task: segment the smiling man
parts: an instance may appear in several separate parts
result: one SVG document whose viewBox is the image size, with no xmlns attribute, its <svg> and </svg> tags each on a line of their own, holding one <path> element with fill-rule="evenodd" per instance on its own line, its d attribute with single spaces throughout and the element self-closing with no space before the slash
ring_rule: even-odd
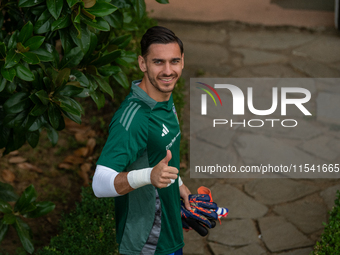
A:
<svg viewBox="0 0 340 255">
<path fill-rule="evenodd" d="M 179 175 L 180 153 L 180 130 L 176 112 L 172 97 L 172 92 L 182 72 L 184 65 L 183 43 L 172 31 L 163 27 L 157 26 L 151 28 L 146 32 L 141 41 L 141 48 L 142 54 L 138 57 L 139 67 L 144 74 L 143 79 L 132 82 L 131 91 L 113 117 L 110 127 L 109 136 L 98 161 L 96 171 L 93 180 L 93 189 L 96 197 L 115 197 L 117 240 L 120 254 L 157 254 L 161 255 L 176 254 L 182 254 L 183 240 L 183 235 L 180 211 L 180 197 L 184 198 L 186 207 L 190 209 L 188 200 L 189 190 L 180 179 Z"/>
</svg>

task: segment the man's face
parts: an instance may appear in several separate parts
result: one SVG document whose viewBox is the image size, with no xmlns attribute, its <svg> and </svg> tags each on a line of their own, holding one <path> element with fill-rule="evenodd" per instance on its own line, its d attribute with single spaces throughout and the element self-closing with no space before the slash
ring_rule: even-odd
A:
<svg viewBox="0 0 340 255">
<path fill-rule="evenodd" d="M 181 75 L 184 64 L 184 54 L 181 54 L 180 48 L 177 43 L 170 43 L 168 44 L 151 44 L 149 47 L 149 51 L 146 58 L 140 57 L 140 69 L 144 72 L 146 80 L 158 91 L 162 93 L 167 93 L 171 92 L 174 88 L 178 80 Z"/>
</svg>

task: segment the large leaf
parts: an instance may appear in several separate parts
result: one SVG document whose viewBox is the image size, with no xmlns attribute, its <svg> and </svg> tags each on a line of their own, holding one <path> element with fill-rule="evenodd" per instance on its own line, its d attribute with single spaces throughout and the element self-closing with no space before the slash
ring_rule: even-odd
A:
<svg viewBox="0 0 340 255">
<path fill-rule="evenodd" d="M 76 47 L 76 45 L 73 41 L 71 37 L 70 33 L 68 29 L 60 29 L 62 30 L 58 30 L 58 31 L 62 45 L 63 51 L 64 49 L 64 54 L 66 54 L 70 52 L 70 50 Z"/>
<path fill-rule="evenodd" d="M 1 59 L 5 59 L 6 57 L 6 45 L 2 42 L 0 42 L 0 57 Z"/>
<path fill-rule="evenodd" d="M 62 10 L 63 4 L 63 0 L 46 0 L 47 7 L 52 16 L 57 20 L 59 17 Z"/>
<path fill-rule="evenodd" d="M 28 143 L 29 143 L 32 148 L 35 148 L 37 145 L 39 141 L 40 132 L 37 130 L 33 132 L 27 132 L 26 135 L 26 139 Z"/>
<path fill-rule="evenodd" d="M 102 91 L 108 93 L 112 98 L 113 96 L 113 91 L 111 87 L 108 82 L 107 82 L 102 78 L 98 76 L 93 76 L 94 78 L 97 82 Z"/>
<path fill-rule="evenodd" d="M 105 77 L 108 76 L 110 76 L 116 74 L 120 72 L 122 72 L 121 68 L 117 66 L 102 66 L 104 67 L 100 67 L 97 69 L 100 74 Z"/>
<path fill-rule="evenodd" d="M 47 201 L 43 201 L 45 202 L 40 202 L 36 203 L 36 208 L 35 210 L 30 212 L 25 215 L 24 216 L 28 218 L 35 218 L 40 217 L 44 215 L 45 215 L 55 209 L 55 204 L 51 202 Z"/>
<path fill-rule="evenodd" d="M 75 4 L 79 2 L 79 0 L 67 0 L 67 2 L 70 8 L 74 6 Z"/>
<path fill-rule="evenodd" d="M 23 44 L 25 47 L 29 47 L 29 48 L 31 51 L 36 50 L 41 46 L 45 39 L 45 37 L 43 36 L 34 36 L 29 39 Z"/>
<path fill-rule="evenodd" d="M 82 87 L 78 87 L 71 85 L 69 85 L 65 84 L 67 85 L 62 86 L 62 88 L 56 92 L 56 94 L 70 97 L 73 97 L 77 95 L 83 91 L 83 89 Z"/>
<path fill-rule="evenodd" d="M 7 145 L 10 134 L 11 129 L 2 125 L 0 125 L 0 148 L 4 148 Z M 5 193 L 1 193 L 1 181 L 0 184 L 0 199 L 2 199 L 6 201 L 14 201 L 12 200 L 6 200 L 5 197 Z"/>
<path fill-rule="evenodd" d="M 83 87 L 87 87 L 89 86 L 89 82 L 87 78 L 81 71 L 74 69 L 72 69 L 71 72 L 71 76 L 73 75 L 75 77 L 73 81 L 78 81 Z"/>
<path fill-rule="evenodd" d="M 83 24 L 80 25 L 81 32 L 81 36 L 79 38 L 78 33 L 79 32 L 75 29 L 71 29 L 71 34 L 70 32 L 71 37 L 76 45 L 80 47 L 84 54 L 89 50 L 91 41 L 90 38 L 91 35 L 87 25 Z"/>
<path fill-rule="evenodd" d="M 58 137 L 58 132 L 52 127 L 48 124 L 44 125 L 47 127 L 47 132 L 48 138 L 52 144 L 53 146 L 57 144 L 59 136 Z"/>
<path fill-rule="evenodd" d="M 19 7 L 31 7 L 39 4 L 45 1 L 46 0 L 19 0 Z"/>
<path fill-rule="evenodd" d="M 48 9 L 44 11 L 35 23 L 34 28 L 34 33 L 38 34 L 42 34 L 50 31 L 51 29 L 51 25 L 53 21 L 53 19 L 50 14 L 48 10 Z"/>
<path fill-rule="evenodd" d="M 53 31 L 64 28 L 70 26 L 72 22 L 71 23 L 71 18 L 69 14 L 66 15 L 53 22 L 51 26 L 51 30 Z"/>
<path fill-rule="evenodd" d="M 37 55 L 31 52 L 24 52 L 26 53 L 22 53 L 23 57 L 23 60 L 29 64 L 34 65 L 40 63 L 40 60 Z"/>
<path fill-rule="evenodd" d="M 5 213 L 5 214 L 10 213 L 12 212 L 12 208 L 10 204 L 5 201 L 0 199 L 0 212 Z"/>
<path fill-rule="evenodd" d="M 0 92 L 1 92 L 5 89 L 7 81 L 4 77 L 1 81 L 0 79 L 1 83 L 0 81 Z"/>
<path fill-rule="evenodd" d="M 23 80 L 28 81 L 33 81 L 35 77 L 34 76 L 34 75 L 28 68 L 21 64 L 19 64 L 15 66 L 16 70 L 16 73 L 17 77 Z"/>
<path fill-rule="evenodd" d="M 97 1 L 93 7 L 86 9 L 86 11 L 93 15 L 97 17 L 103 17 L 108 15 L 114 12 L 118 9 L 117 7 L 109 3 L 105 2 L 99 2 Z"/>
<path fill-rule="evenodd" d="M 63 58 L 60 65 L 60 69 L 68 68 L 72 68 L 78 65 L 81 61 L 84 55 L 84 54 L 79 46 L 75 48 L 71 49 Z"/>
<path fill-rule="evenodd" d="M 7 114 L 4 119 L 4 121 L 5 125 L 11 128 L 18 129 L 22 128 L 22 125 L 26 118 L 28 114 L 28 111 L 25 110 L 21 112 L 16 114 L 17 113 L 11 114 Z"/>
<path fill-rule="evenodd" d="M 30 115 L 35 116 L 39 116 L 41 115 L 47 110 L 48 106 L 46 105 L 40 104 L 36 104 L 30 112 Z"/>
<path fill-rule="evenodd" d="M 40 61 L 45 62 L 49 62 L 54 60 L 52 53 L 48 52 L 46 49 L 40 48 L 38 49 L 30 52 L 33 53 L 38 57 Z"/>
<path fill-rule="evenodd" d="M 76 101 L 73 99 L 69 97 L 60 95 L 56 95 L 54 98 L 61 104 L 59 105 L 62 110 L 70 113 L 76 115 L 81 115 L 82 112 L 83 114 L 83 109 L 81 105 Z"/>
<path fill-rule="evenodd" d="M 96 104 L 99 110 L 100 109 L 103 107 L 104 107 L 105 103 L 105 97 L 103 93 L 99 91 L 94 91 L 90 93 L 91 97 Z"/>
<path fill-rule="evenodd" d="M 109 15 L 103 17 L 109 24 L 111 27 L 116 28 L 121 28 L 123 23 L 123 14 L 119 11 L 115 11 L 115 12 Z"/>
<path fill-rule="evenodd" d="M 11 68 L 7 69 L 3 67 L 5 66 L 2 66 L 1 69 L 1 75 L 6 79 L 11 82 L 12 82 L 16 74 L 15 68 Z"/>
<path fill-rule="evenodd" d="M 124 72 L 120 72 L 118 73 L 113 75 L 114 79 L 121 85 L 126 89 L 128 89 L 130 85 L 126 76 Z"/>
<path fill-rule="evenodd" d="M 91 19 L 86 16 L 82 14 L 80 16 L 82 22 L 83 22 L 88 25 L 101 31 L 108 31 L 110 30 L 110 26 L 106 20 L 100 17 L 96 18 L 96 22 L 91 20 Z"/>
<path fill-rule="evenodd" d="M 13 114 L 18 113 L 31 106 L 31 100 L 29 99 L 29 95 L 31 94 L 24 92 L 19 92 L 17 93 L 16 93 L 6 100 L 6 101 L 3 106 L 5 111 L 10 114 Z"/>
<path fill-rule="evenodd" d="M 65 68 L 61 70 L 60 69 L 56 78 L 55 84 L 57 88 L 58 87 L 61 86 L 65 81 L 65 83 L 69 80 L 70 72 L 71 70 L 69 68 Z"/>
<path fill-rule="evenodd" d="M 84 4 L 84 8 L 89 8 L 93 7 L 96 3 L 96 0 L 83 0 Z"/>
<path fill-rule="evenodd" d="M 10 225 L 15 223 L 16 219 L 16 216 L 14 214 L 10 213 L 11 214 L 5 214 L 3 218 L 3 223 L 6 224 Z"/>
<path fill-rule="evenodd" d="M 18 37 L 18 42 L 25 43 L 31 36 L 33 32 L 33 24 L 29 21 L 21 30 Z"/>
<path fill-rule="evenodd" d="M 133 6 L 136 12 L 138 18 L 140 19 L 144 16 L 146 8 L 145 1 L 143 0 L 132 0 Z"/>
<path fill-rule="evenodd" d="M 24 248 L 28 253 L 32 254 L 34 250 L 34 247 L 32 241 L 30 237 L 29 231 L 27 229 L 27 224 L 25 224 L 18 216 L 14 225 L 14 226 L 17 232 L 21 242 Z"/>
<path fill-rule="evenodd" d="M 14 192 L 14 188 L 9 184 L 0 182 L 0 199 L 8 202 L 15 201 L 20 197 Z"/>
<path fill-rule="evenodd" d="M 3 219 L 0 219 L 0 244 L 2 240 L 3 240 L 7 233 L 8 230 L 8 226 L 10 225 L 8 225 L 4 223 L 3 224 Z"/>
<path fill-rule="evenodd" d="M 105 65 L 106 65 L 112 62 L 121 55 L 121 50 L 118 50 L 114 51 L 101 57 L 97 60 L 92 63 L 94 65 L 98 67 Z"/>
<path fill-rule="evenodd" d="M 41 101 L 44 105 L 47 105 L 49 102 L 49 96 L 45 90 L 41 90 L 35 93 L 35 94 Z"/>
<path fill-rule="evenodd" d="M 37 130 L 43 126 L 45 123 L 46 125 L 46 121 L 44 116 L 42 115 L 38 117 L 37 117 L 35 121 L 33 123 L 29 128 L 28 130 L 32 132 Z"/>
<path fill-rule="evenodd" d="M 167 4 L 170 2 L 167 0 L 155 0 L 159 3 L 163 4 Z"/>
<path fill-rule="evenodd" d="M 72 114 L 66 111 L 65 112 L 62 108 L 62 111 L 65 116 L 78 124 L 81 124 L 81 117 L 80 113 L 79 115 Z"/>
<path fill-rule="evenodd" d="M 87 63 L 89 60 L 90 62 L 90 57 L 93 52 L 95 49 L 97 45 L 98 39 L 96 35 L 97 34 L 91 33 L 90 34 L 90 45 L 88 50 L 84 56 L 83 60 Z"/>
<path fill-rule="evenodd" d="M 61 113 L 57 105 L 51 102 L 50 103 L 48 106 L 48 114 L 49 120 L 53 128 L 58 129 L 59 125 L 60 125 L 60 121 Z"/>
<path fill-rule="evenodd" d="M 20 212 L 25 211 L 25 209 L 29 207 L 31 203 L 32 203 L 36 200 L 37 196 L 37 193 L 33 185 L 32 184 L 26 188 L 16 203 L 14 209 L 16 212 Z"/>
<path fill-rule="evenodd" d="M 122 49 L 126 47 L 130 42 L 132 38 L 132 35 L 130 34 L 126 34 L 128 35 L 124 35 L 117 37 L 110 41 L 110 44 L 113 44 L 118 46 L 118 48 Z"/>
<path fill-rule="evenodd" d="M 8 54 L 7 54 L 4 67 L 6 68 L 10 68 L 18 64 L 22 57 L 23 56 L 19 53 L 16 53 L 15 49 L 10 49 L 12 50 L 9 50 Z"/>
<path fill-rule="evenodd" d="M 12 49 L 16 47 L 17 44 L 17 40 L 19 33 L 20 32 L 16 30 L 11 36 L 8 42 L 8 49 Z"/>
</svg>

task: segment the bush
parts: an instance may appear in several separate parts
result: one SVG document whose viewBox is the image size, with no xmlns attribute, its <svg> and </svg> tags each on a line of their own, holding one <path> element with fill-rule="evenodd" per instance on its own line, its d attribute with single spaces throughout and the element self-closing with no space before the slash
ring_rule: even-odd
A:
<svg viewBox="0 0 340 255">
<path fill-rule="evenodd" d="M 335 205 L 331 211 L 330 212 L 329 222 L 328 224 L 324 223 L 325 227 L 323 234 L 321 236 L 321 241 L 316 243 L 314 250 L 312 254 L 315 255 L 333 255 L 340 254 L 340 191 L 337 191 L 337 197 L 335 201 Z"/>
<path fill-rule="evenodd" d="M 55 255 L 59 254 L 68 255 L 75 255 L 79 254 L 83 255 L 104 254 L 118 254 L 118 245 L 116 244 L 115 227 L 114 204 L 114 198 L 97 199 L 94 195 L 91 187 L 82 188 L 82 199 L 81 203 L 77 204 L 75 211 L 69 214 L 63 216 L 60 222 L 60 234 L 52 238 L 50 245 L 37 252 L 38 255 Z"/>
</svg>

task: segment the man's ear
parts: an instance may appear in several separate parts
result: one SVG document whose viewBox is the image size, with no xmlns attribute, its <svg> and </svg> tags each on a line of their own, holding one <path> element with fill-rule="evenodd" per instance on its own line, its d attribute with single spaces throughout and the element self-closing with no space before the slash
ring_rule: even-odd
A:
<svg viewBox="0 0 340 255">
<path fill-rule="evenodd" d="M 146 72 L 147 70 L 146 64 L 146 60 L 140 55 L 138 57 L 138 61 L 140 69 L 142 72 Z"/>
<path fill-rule="evenodd" d="M 184 53 L 182 53 L 182 70 L 184 67 Z"/>
</svg>

